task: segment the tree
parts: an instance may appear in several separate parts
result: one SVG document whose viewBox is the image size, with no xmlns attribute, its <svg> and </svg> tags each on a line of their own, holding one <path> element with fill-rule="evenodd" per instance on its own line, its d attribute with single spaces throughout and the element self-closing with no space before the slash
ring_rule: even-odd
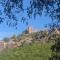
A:
<svg viewBox="0 0 60 60">
<path fill-rule="evenodd" d="M 17 38 L 16 35 L 14 35 L 10 38 L 15 42 L 17 42 Z"/>
<path fill-rule="evenodd" d="M 60 35 L 58 35 L 55 39 L 55 44 L 51 47 L 52 51 L 52 55 L 50 59 L 51 60 L 60 60 Z M 55 36 L 56 36 L 56 35 L 55 34 Z"/>
<path fill-rule="evenodd" d="M 5 42 L 9 42 L 9 38 L 4 38 L 3 41 Z"/>
<path fill-rule="evenodd" d="M 3 12 L 1 8 L 0 12 L 0 16 L 1 14 L 0 19 L 0 23 L 6 21 L 7 23 L 7 25 L 12 26 L 16 26 L 18 24 L 19 20 L 16 15 L 16 14 L 20 13 L 22 16 L 21 12 L 24 12 L 22 13 L 27 12 L 25 14 L 30 18 L 32 18 L 30 17 L 34 15 L 35 18 L 37 15 L 37 14 L 40 15 L 42 15 L 42 12 L 45 12 L 47 16 L 48 14 L 52 19 L 52 21 L 55 17 L 56 21 L 57 19 L 59 23 L 60 21 L 60 0 L 28 0 L 29 4 L 30 5 L 26 6 L 26 9 L 24 6 L 26 2 L 26 0 L 1 0 L 0 2 L 0 6 L 2 6 L 3 10 Z M 28 23 L 26 22 L 28 21 L 27 18 L 24 16 L 21 17 L 20 15 L 22 21 L 24 22 L 25 21 L 27 25 Z M 6 17 L 1 16 L 3 15 Z M 14 13 L 15 11 L 15 15 Z M 6 19 L 7 18 L 9 19 Z M 27 20 L 27 21 L 26 21 L 26 20 Z"/>
</svg>

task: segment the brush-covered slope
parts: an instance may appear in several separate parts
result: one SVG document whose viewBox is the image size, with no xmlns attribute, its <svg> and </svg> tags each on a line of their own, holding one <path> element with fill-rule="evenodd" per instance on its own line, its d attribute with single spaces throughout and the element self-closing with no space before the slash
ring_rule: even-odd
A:
<svg viewBox="0 0 60 60">
<path fill-rule="evenodd" d="M 33 43 L 30 45 L 26 45 L 26 44 L 22 46 L 11 50 L 12 49 L 8 49 L 4 51 L 1 53 L 0 54 L 0 60 L 48 60 L 50 58 L 51 54 L 51 49 L 50 49 L 52 44 L 50 43 L 43 44 L 39 43 Z"/>
</svg>

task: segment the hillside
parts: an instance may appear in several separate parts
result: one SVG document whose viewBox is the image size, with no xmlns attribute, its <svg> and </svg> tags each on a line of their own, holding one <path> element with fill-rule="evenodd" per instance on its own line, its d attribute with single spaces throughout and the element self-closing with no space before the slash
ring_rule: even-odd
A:
<svg viewBox="0 0 60 60">
<path fill-rule="evenodd" d="M 60 31 L 60 29 L 59 31 L 56 27 L 56 29 L 48 30 L 43 30 L 35 32 L 30 33 L 25 30 L 26 31 L 22 32 L 23 33 L 16 36 L 16 35 L 11 36 L 13 37 L 8 38 L 4 38 L 3 40 L 3 44 L 2 45 L 1 43 L 2 47 L 7 48 L 16 48 L 21 46 L 25 44 L 29 44 L 28 45 L 34 42 L 36 43 L 37 42 L 43 43 L 50 42 L 54 42 L 54 39 L 59 35 Z M 29 31 L 31 32 L 30 29 Z M 56 36 L 55 37 L 55 35 L 56 35 Z"/>
<path fill-rule="evenodd" d="M 50 50 L 52 43 L 43 44 L 37 43 L 33 43 L 30 45 L 24 45 L 20 47 L 14 49 L 10 49 L 6 50 L 1 53 L 0 54 L 0 60 L 48 60 L 51 56 L 51 48 Z"/>
<path fill-rule="evenodd" d="M 47 30 L 44 30 L 44 31 L 38 31 L 38 32 L 34 32 L 34 33 L 24 33 L 24 32 L 21 34 L 17 36 L 16 35 L 14 35 L 12 37 L 7 39 L 6 37 L 4 41 L 5 44 L 4 46 L 5 48 L 2 50 L 2 52 L 0 52 L 0 60 L 49 60 L 50 57 L 51 57 L 51 54 L 52 54 L 52 49 L 51 48 L 55 43 L 56 38 L 58 38 L 58 35 L 60 35 L 60 34 L 57 33 L 58 30 L 56 31 L 56 30 L 54 30 L 50 32 L 50 31 Z M 8 39 L 9 39 L 9 40 Z M 7 40 L 8 40 L 8 41 Z"/>
</svg>

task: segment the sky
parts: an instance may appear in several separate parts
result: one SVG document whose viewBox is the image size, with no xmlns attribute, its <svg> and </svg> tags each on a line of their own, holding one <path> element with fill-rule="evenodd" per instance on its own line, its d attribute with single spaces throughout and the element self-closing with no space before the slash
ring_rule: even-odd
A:
<svg viewBox="0 0 60 60">
<path fill-rule="evenodd" d="M 17 26 L 19 28 L 16 29 L 12 27 L 7 26 L 5 23 L 0 24 L 0 40 L 1 40 L 6 37 L 10 37 L 15 34 L 17 35 L 22 33 L 25 29 L 27 29 L 28 26 L 24 23 L 20 22 Z M 46 27 L 43 27 L 47 24 L 51 23 L 51 18 L 48 16 L 44 16 L 44 14 L 41 16 L 37 16 L 34 20 L 34 18 L 29 19 L 29 26 L 31 26 L 36 29 L 44 29 Z M 15 13 L 14 11 L 14 14 L 18 17 L 16 18 L 20 19 L 19 16 L 20 18 L 21 14 L 20 15 Z M 28 3 L 24 5 L 25 9 L 27 7 L 25 6 L 29 4 L 27 0 L 26 1 L 25 3 Z M 2 8 L 0 4 L 0 10 L 4 11 L 3 10 L 3 6 Z M 25 14 L 24 14 L 25 17 L 27 15 Z M 6 20 L 8 20 L 7 18 Z M 3 16 L 4 16 L 4 15 L 3 14 Z M 22 15 L 22 16 L 23 16 L 23 15 Z"/>
<path fill-rule="evenodd" d="M 27 29 L 28 26 L 24 23 L 17 24 L 19 25 L 17 27 L 19 28 L 16 29 L 12 27 L 7 26 L 5 23 L 1 23 L 3 24 L 0 24 L 0 39 L 2 39 L 6 37 L 10 37 L 15 34 L 17 35 L 22 33 L 25 29 Z M 46 16 L 40 16 L 42 17 L 38 17 L 34 20 L 35 19 L 30 19 L 29 23 L 29 27 L 30 26 L 34 28 L 37 29 L 41 30 L 39 29 L 44 29 L 46 27 L 43 27 L 47 24 L 51 23 L 51 21 L 50 17 Z"/>
</svg>

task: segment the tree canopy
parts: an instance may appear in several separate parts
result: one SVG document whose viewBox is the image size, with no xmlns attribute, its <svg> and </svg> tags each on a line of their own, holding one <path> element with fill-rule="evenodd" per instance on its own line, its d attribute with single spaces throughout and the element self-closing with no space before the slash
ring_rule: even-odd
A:
<svg viewBox="0 0 60 60">
<path fill-rule="evenodd" d="M 46 15 L 50 15 L 48 16 L 52 18 L 52 20 L 56 19 L 59 23 L 60 21 L 60 0 L 28 0 L 29 3 L 30 4 L 27 3 L 26 5 L 26 3 L 27 0 L 0 0 L 0 9 L 1 7 L 0 12 L 0 23 L 6 21 L 7 25 L 16 26 L 18 24 L 18 20 L 19 21 L 17 16 L 15 15 L 18 14 L 18 13 L 22 15 L 21 12 L 24 13 L 25 11 L 25 15 L 26 14 L 28 18 L 31 18 L 32 15 L 34 18 L 38 15 L 37 14 L 41 16 L 43 11 L 45 14 Z M 25 21 L 28 19 L 24 16 L 18 16 L 22 19 L 19 19 L 24 22 Z M 27 6 L 27 4 L 29 5 Z M 26 6 L 24 6 L 25 4 Z M 9 19 L 6 19 L 7 18 Z M 26 21 L 26 23 L 27 23 L 27 22 Z"/>
</svg>

